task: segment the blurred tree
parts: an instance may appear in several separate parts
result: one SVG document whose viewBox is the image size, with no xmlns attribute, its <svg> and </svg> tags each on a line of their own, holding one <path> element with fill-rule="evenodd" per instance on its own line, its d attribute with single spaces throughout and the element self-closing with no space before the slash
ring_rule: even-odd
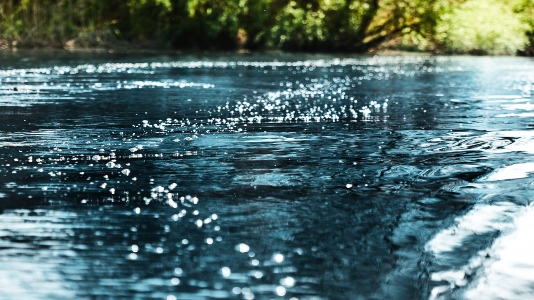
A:
<svg viewBox="0 0 534 300">
<path fill-rule="evenodd" d="M 237 44 L 237 36 L 239 29 L 239 24 L 238 20 L 241 8 L 238 0 L 219 0 L 215 1 L 207 0 L 170 0 L 171 6 L 170 23 L 168 32 L 168 36 L 174 48 L 231 49 L 235 48 Z"/>
<path fill-rule="evenodd" d="M 522 55 L 534 56 L 534 0 L 523 0 L 516 8 L 516 12 L 521 15 L 521 21 L 527 24 L 528 28 L 526 32 L 527 38 L 528 39 L 527 46 L 519 50 L 519 54 Z"/>
<path fill-rule="evenodd" d="M 115 14 L 107 16 L 105 20 L 112 20 L 117 22 L 117 28 L 126 35 L 127 38 L 131 39 L 154 40 L 164 38 L 168 25 L 168 15 L 172 10 L 172 5 L 170 0 L 130 0 L 126 1 L 114 0 L 116 5 L 109 10 Z"/>
<path fill-rule="evenodd" d="M 529 25 L 526 15 L 522 19 L 522 13 L 525 9 L 524 0 L 471 0 L 463 3 L 455 9 L 441 15 L 441 20 L 437 27 L 436 39 L 441 43 L 444 50 L 448 52 L 480 54 L 514 54 L 519 50 L 525 47 L 527 43 L 527 39 L 526 32 L 533 28 Z"/>
<path fill-rule="evenodd" d="M 384 45 L 396 48 L 412 50 L 435 50 L 458 53 L 512 53 L 525 47 L 528 34 L 534 40 L 534 0 L 529 0 L 2 0 L 0 4 L 0 39 L 29 46 L 53 46 L 112 47 L 121 41 L 146 41 L 159 48 L 163 47 L 181 49 L 235 49 L 241 47 L 252 49 L 277 48 L 294 51 L 331 51 L 366 52 Z M 533 53 L 532 49 L 525 48 L 524 54 Z"/>
<path fill-rule="evenodd" d="M 439 15 L 450 1 L 428 0 L 363 0 L 359 1 L 343 0 L 312 0 L 308 1 L 289 1 L 279 12 L 275 18 L 276 22 L 271 31 L 271 41 L 273 45 L 290 50 L 328 50 L 365 52 L 385 42 L 408 34 L 425 39 L 431 40 L 434 33 Z"/>
</svg>

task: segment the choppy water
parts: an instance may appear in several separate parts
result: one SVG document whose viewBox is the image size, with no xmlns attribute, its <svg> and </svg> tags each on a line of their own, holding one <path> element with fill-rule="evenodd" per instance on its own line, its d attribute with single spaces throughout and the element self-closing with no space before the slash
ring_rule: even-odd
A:
<svg viewBox="0 0 534 300">
<path fill-rule="evenodd" d="M 534 60 L 525 58 L 488 57 L 340 57 L 301 55 L 140 56 L 115 54 L 3 52 L 0 56 L 0 290 L 1 299 L 456 299 L 524 299 L 534 297 L 534 247 L 531 231 L 534 223 Z"/>
</svg>

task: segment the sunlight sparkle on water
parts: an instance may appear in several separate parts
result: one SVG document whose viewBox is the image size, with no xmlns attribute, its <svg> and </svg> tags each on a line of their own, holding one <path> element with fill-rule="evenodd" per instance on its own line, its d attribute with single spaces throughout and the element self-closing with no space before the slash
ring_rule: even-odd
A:
<svg viewBox="0 0 534 300">
<path fill-rule="evenodd" d="M 295 279 L 292 277 L 288 277 L 284 278 L 280 280 L 280 284 L 281 284 L 287 287 L 293 287 L 295 284 Z"/>
<path fill-rule="evenodd" d="M 282 286 L 277 286 L 279 287 L 276 287 L 275 291 L 277 295 L 283 297 L 281 296 L 285 296 L 286 292 L 286 289 Z"/>
<path fill-rule="evenodd" d="M 273 260 L 278 263 L 280 263 L 284 261 L 284 255 L 283 255 L 279 253 L 274 255 L 273 256 Z"/>
<path fill-rule="evenodd" d="M 236 246 L 236 250 L 242 253 L 247 253 L 250 249 L 251 248 L 247 245 L 243 243 L 240 244 Z"/>
</svg>

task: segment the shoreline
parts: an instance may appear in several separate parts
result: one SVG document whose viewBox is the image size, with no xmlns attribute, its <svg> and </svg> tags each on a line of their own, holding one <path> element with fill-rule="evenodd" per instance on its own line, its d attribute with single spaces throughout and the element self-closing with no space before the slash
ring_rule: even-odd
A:
<svg viewBox="0 0 534 300">
<path fill-rule="evenodd" d="M 82 54 L 136 55 L 162 56 L 167 55 L 201 56 L 212 55 L 218 56 L 233 55 L 274 55 L 276 54 L 288 56 L 298 55 L 313 56 L 338 56 L 342 57 L 351 56 L 427 56 L 451 56 L 449 57 L 462 56 L 479 57 L 483 56 L 490 57 L 534 57 L 534 56 L 524 55 L 520 53 L 513 55 L 477 54 L 463 53 L 438 53 L 431 51 L 413 51 L 393 49 L 381 49 L 364 53 L 350 52 L 317 52 L 295 51 L 285 51 L 277 49 L 252 50 L 246 49 L 224 50 L 174 50 L 170 49 L 166 50 L 146 48 L 141 47 L 137 49 L 133 49 L 128 47 L 118 47 L 114 48 L 98 47 L 87 48 L 83 47 L 70 47 L 66 48 L 48 47 L 8 47 L 6 48 L 0 48 L 0 54 L 11 53 L 59 53 Z"/>
</svg>

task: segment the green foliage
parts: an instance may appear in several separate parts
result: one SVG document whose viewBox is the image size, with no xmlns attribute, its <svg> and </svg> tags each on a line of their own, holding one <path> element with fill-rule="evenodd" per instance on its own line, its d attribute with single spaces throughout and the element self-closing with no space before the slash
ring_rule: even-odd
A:
<svg viewBox="0 0 534 300">
<path fill-rule="evenodd" d="M 318 44 L 327 40 L 326 13 L 327 9 L 317 4 L 312 6 L 311 2 L 304 6 L 294 1 L 289 1 L 280 11 L 275 17 L 275 24 L 269 33 L 269 43 L 274 46 L 284 48 L 282 49 L 300 50 L 313 47 Z"/>
<path fill-rule="evenodd" d="M 516 7 L 516 12 L 521 15 L 521 21 L 528 25 L 528 29 L 526 33 L 528 40 L 528 45 L 523 49 L 519 51 L 519 54 L 524 55 L 534 56 L 534 0 L 522 0 Z"/>
<path fill-rule="evenodd" d="M 512 54 L 525 47 L 530 36 L 532 48 L 525 48 L 525 54 L 534 52 L 534 1 L 530 0 L 2 0 L 0 4 L 0 42 L 29 46 L 50 46 L 113 47 L 121 43 L 146 41 L 156 48 L 197 49 L 235 49 L 241 47 L 252 49 L 277 48 L 287 50 L 310 51 L 340 51 L 363 52 L 382 47 L 415 50 L 436 50 L 454 53 L 469 53 Z"/>
<path fill-rule="evenodd" d="M 174 13 L 180 17 L 179 22 L 173 22 L 173 24 L 170 38 L 174 47 L 181 48 L 186 48 L 195 47 L 207 49 L 223 48 L 227 49 L 235 47 L 236 42 L 236 38 L 239 28 L 238 16 L 241 9 L 238 0 L 221 0 L 217 1 L 205 0 L 190 0 L 176 5 L 183 10 Z"/>
<path fill-rule="evenodd" d="M 525 47 L 527 40 L 526 32 L 530 29 L 528 23 L 523 20 L 520 11 L 520 4 L 515 1 L 489 0 L 471 0 L 464 3 L 450 12 L 442 15 L 442 19 L 437 28 L 437 38 L 444 45 L 446 50 L 459 53 L 496 54 L 514 54 L 519 50 Z"/>
</svg>

